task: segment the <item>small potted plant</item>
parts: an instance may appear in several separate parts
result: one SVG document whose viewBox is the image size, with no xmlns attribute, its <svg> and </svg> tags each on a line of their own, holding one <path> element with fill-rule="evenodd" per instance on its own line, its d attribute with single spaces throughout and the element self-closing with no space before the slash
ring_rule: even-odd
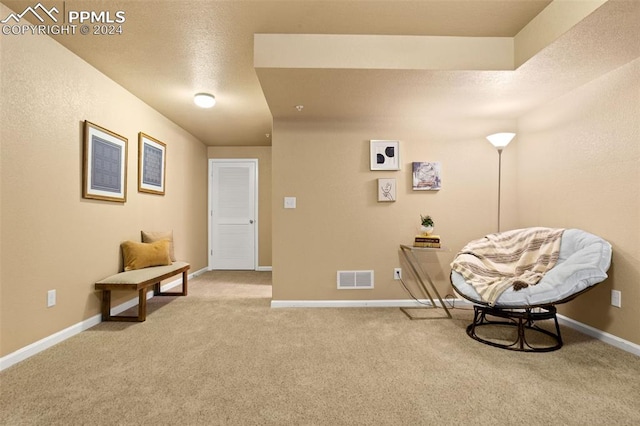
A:
<svg viewBox="0 0 640 426">
<path fill-rule="evenodd" d="M 430 234 L 433 232 L 434 224 L 432 218 L 428 215 L 425 216 L 421 215 L 421 231 L 425 234 Z"/>
</svg>

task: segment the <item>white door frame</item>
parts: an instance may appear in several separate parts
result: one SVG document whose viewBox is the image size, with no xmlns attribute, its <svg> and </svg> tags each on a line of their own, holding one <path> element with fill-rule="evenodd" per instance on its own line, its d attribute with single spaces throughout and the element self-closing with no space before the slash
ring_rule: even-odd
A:
<svg viewBox="0 0 640 426">
<path fill-rule="evenodd" d="M 258 246 L 259 225 L 258 214 L 259 209 L 258 202 L 258 193 L 259 189 L 258 184 L 258 159 L 237 158 L 239 159 L 209 159 L 208 170 L 208 211 L 207 215 L 208 231 L 208 271 L 213 270 L 213 250 L 211 242 L 212 238 L 213 197 L 212 196 L 213 188 L 212 184 L 213 178 L 213 167 L 215 163 L 227 163 L 240 162 L 253 163 L 255 168 L 254 195 L 254 266 L 254 270 L 258 270 L 259 261 L 258 256 L 259 251 Z"/>
</svg>

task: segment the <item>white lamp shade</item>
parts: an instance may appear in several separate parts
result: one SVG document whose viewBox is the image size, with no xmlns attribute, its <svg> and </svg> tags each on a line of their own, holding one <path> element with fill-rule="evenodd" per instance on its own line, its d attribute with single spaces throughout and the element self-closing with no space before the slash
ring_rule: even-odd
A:
<svg viewBox="0 0 640 426">
<path fill-rule="evenodd" d="M 194 96 L 194 103 L 198 106 L 202 108 L 210 108 L 214 106 L 216 102 L 216 100 L 214 96 L 210 94 L 204 93 L 199 93 Z"/>
<path fill-rule="evenodd" d="M 487 136 L 487 138 L 491 144 L 495 147 L 500 150 L 506 147 L 511 141 L 514 137 L 516 133 L 509 133 L 503 132 L 505 133 L 498 133 Z"/>
</svg>

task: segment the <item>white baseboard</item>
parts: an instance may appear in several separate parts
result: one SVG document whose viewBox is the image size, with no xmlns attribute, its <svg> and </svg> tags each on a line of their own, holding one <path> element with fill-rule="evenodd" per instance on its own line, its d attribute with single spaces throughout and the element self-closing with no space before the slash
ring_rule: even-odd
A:
<svg viewBox="0 0 640 426">
<path fill-rule="evenodd" d="M 413 299 L 392 299 L 388 300 L 279 300 L 271 300 L 271 308 L 302 308 L 306 307 L 313 308 L 331 308 L 354 307 L 406 307 L 411 308 L 425 306 L 432 306 L 430 299 L 420 299 L 417 301 Z M 451 304 L 456 307 L 465 306 L 472 306 L 472 303 L 464 299 L 446 299 L 447 307 L 451 309 Z M 434 300 L 436 306 L 442 306 L 438 300 Z"/>
<path fill-rule="evenodd" d="M 206 267 L 204 268 L 203 268 L 190 274 L 189 275 L 189 279 L 194 278 L 207 272 L 208 270 L 208 268 Z M 174 284 L 172 287 L 174 287 L 179 284 Z M 180 282 L 179 278 L 178 280 L 177 279 L 178 283 Z M 170 288 L 172 288 L 171 287 L 167 287 Z"/>
<path fill-rule="evenodd" d="M 559 323 L 585 334 L 610 345 L 631 353 L 640 357 L 640 345 L 628 341 L 611 334 L 592 327 L 559 314 L 557 314 Z"/>
<path fill-rule="evenodd" d="M 1 371 L 57 344 L 98 324 L 102 321 L 101 314 L 97 314 L 83 321 L 62 330 L 0 358 L 0 371 Z M 111 315 L 117 315 L 138 304 L 138 298 L 137 296 L 111 309 Z M 174 287 L 181 285 L 182 281 L 180 277 L 162 286 L 162 291 L 166 291 Z M 188 275 L 188 279 L 192 279 L 208 270 L 205 268 Z M 147 299 L 153 297 L 153 291 L 147 292 Z"/>
<path fill-rule="evenodd" d="M 258 266 L 253 270 L 260 272 L 271 272 L 272 270 L 272 266 Z M 224 271 L 228 271 L 231 269 L 221 269 L 207 268 L 206 271 L 215 271 L 219 270 Z"/>
<path fill-rule="evenodd" d="M 0 371 L 1 371 L 13 365 L 49 348 L 67 339 L 100 323 L 102 315 L 98 314 L 47 337 L 31 344 L 5 356 L 0 359 Z"/>
<path fill-rule="evenodd" d="M 271 300 L 271 308 L 343 308 L 366 307 L 419 307 L 424 305 L 431 306 L 430 300 L 420 300 L 420 302 L 411 299 L 407 300 L 399 300 L 394 299 L 390 300 Z"/>
</svg>

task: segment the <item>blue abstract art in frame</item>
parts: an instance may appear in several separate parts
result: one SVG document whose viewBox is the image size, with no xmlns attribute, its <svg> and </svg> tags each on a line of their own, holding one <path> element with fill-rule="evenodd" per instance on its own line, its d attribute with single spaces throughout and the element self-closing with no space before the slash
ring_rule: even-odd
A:
<svg viewBox="0 0 640 426">
<path fill-rule="evenodd" d="M 165 194 L 166 151 L 166 144 L 140 131 L 139 136 L 139 153 L 138 186 L 139 192 L 151 193 L 161 195 Z"/>
<path fill-rule="evenodd" d="M 95 124 L 85 120 L 84 125 L 83 170 L 83 198 L 126 203 L 127 175 L 127 147 L 128 139 Z"/>
</svg>

